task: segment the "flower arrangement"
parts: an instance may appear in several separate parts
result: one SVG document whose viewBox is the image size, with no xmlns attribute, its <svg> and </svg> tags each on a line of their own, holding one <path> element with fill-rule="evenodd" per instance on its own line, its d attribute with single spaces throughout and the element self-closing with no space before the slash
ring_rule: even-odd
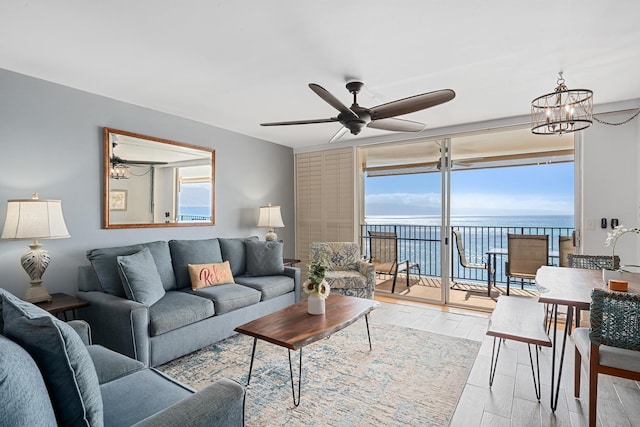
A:
<svg viewBox="0 0 640 427">
<path fill-rule="evenodd" d="M 322 299 L 326 299 L 331 291 L 328 283 L 325 279 L 326 272 L 328 267 L 324 258 L 319 261 L 316 261 L 310 264 L 309 267 L 308 279 L 303 284 L 306 293 L 316 295 Z"/>
<path fill-rule="evenodd" d="M 616 244 L 619 238 L 623 235 L 629 233 L 633 233 L 640 234 L 640 228 L 635 227 L 627 229 L 622 225 L 614 227 L 613 232 L 607 233 L 607 237 L 605 241 L 605 246 L 612 246 L 612 257 L 611 270 L 615 265 L 615 250 Z M 638 267 L 634 265 L 628 265 L 624 266 L 620 266 L 620 271 L 625 267 L 631 266 Z"/>
</svg>

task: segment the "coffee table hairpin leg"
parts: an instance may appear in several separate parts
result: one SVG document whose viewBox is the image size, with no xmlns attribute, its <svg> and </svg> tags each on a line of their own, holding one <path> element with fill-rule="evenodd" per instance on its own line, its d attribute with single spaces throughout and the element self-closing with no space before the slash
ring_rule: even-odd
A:
<svg viewBox="0 0 640 427">
<path fill-rule="evenodd" d="M 293 371 L 292 366 L 291 355 L 291 351 L 292 350 L 288 349 L 289 363 L 291 383 L 292 393 L 294 406 L 298 407 L 300 403 L 301 396 L 302 368 L 302 348 L 299 349 L 299 364 L 298 387 L 298 398 L 296 402 L 296 395 L 294 385 Z"/>
</svg>

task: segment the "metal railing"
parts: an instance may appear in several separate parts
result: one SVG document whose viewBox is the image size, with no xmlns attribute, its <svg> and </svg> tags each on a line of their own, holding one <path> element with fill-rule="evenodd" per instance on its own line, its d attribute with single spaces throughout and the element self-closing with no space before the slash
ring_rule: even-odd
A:
<svg viewBox="0 0 640 427">
<path fill-rule="evenodd" d="M 195 215 L 190 215 L 180 214 L 182 215 L 178 215 L 177 221 L 180 222 L 202 222 L 211 221 L 211 216 Z"/>
<path fill-rule="evenodd" d="M 439 278 L 442 277 L 441 264 L 441 226 L 389 224 L 382 225 L 360 224 L 360 244 L 365 257 L 370 258 L 370 242 L 369 231 L 388 232 L 395 232 L 397 239 L 398 260 L 420 264 L 421 275 Z M 573 227 L 523 226 L 501 226 L 452 226 L 452 228 L 460 231 L 468 263 L 484 263 L 489 262 L 487 251 L 496 249 L 507 250 L 507 234 L 549 234 L 550 249 L 550 264 L 558 265 L 559 236 L 572 235 Z M 453 281 L 468 282 L 480 282 L 487 283 L 489 270 L 465 268 L 460 263 L 458 251 L 452 236 L 447 236 L 451 253 L 451 264 L 447 273 Z M 495 278 L 497 284 L 506 284 L 506 277 L 504 273 L 504 260 L 501 255 L 497 255 Z"/>
</svg>

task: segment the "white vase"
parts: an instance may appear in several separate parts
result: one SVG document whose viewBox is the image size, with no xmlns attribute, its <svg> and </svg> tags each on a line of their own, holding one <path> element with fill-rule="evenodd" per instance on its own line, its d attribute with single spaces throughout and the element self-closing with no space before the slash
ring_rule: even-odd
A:
<svg viewBox="0 0 640 427">
<path fill-rule="evenodd" d="M 614 270 L 602 269 L 602 276 L 604 284 L 606 287 L 608 284 L 610 279 L 618 280 L 622 280 L 622 272 L 618 270 Z"/>
<path fill-rule="evenodd" d="M 314 315 L 321 315 L 325 313 L 325 300 L 315 293 L 311 293 L 308 298 L 308 313 Z"/>
</svg>

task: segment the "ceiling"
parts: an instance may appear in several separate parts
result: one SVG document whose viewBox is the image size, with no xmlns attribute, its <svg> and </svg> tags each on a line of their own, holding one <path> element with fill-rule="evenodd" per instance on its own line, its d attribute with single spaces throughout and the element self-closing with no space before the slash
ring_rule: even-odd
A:
<svg viewBox="0 0 640 427">
<path fill-rule="evenodd" d="M 451 102 L 402 117 L 426 123 L 428 129 L 529 114 L 531 99 L 554 90 L 558 71 L 563 70 L 567 87 L 592 89 L 595 105 L 640 98 L 639 2 L 632 0 L 609 2 L 598 0 L 563 0 L 534 2 L 405 0 L 398 2 L 379 0 L 327 0 L 320 2 L 293 0 L 253 1 L 186 0 L 181 2 L 152 0 L 91 2 L 78 0 L 3 0 L 0 10 L 0 67 L 74 88 L 217 126 L 257 138 L 296 148 L 326 144 L 341 126 L 336 123 L 261 128 L 261 122 L 329 118 L 338 112 L 309 89 L 308 82 L 321 85 L 348 106 L 352 100 L 344 85 L 348 79 L 360 79 L 366 84 L 357 101 L 367 107 L 422 93 L 451 87 L 458 95 Z M 358 136 L 346 135 L 338 144 L 390 133 L 366 128 Z"/>
</svg>

